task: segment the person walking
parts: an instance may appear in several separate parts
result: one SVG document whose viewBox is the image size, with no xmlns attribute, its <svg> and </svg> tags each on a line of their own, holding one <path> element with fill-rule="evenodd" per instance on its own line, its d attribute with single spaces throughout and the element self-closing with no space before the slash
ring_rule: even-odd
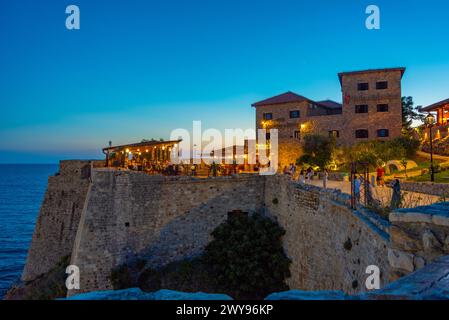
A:
<svg viewBox="0 0 449 320">
<path fill-rule="evenodd" d="M 383 167 L 378 167 L 376 171 L 376 181 L 378 186 L 384 186 L 384 177 L 385 171 Z"/>
<path fill-rule="evenodd" d="M 291 162 L 290 167 L 290 173 L 292 177 L 292 179 L 294 179 L 296 172 L 296 167 L 293 162 L 292 164 Z"/>
<path fill-rule="evenodd" d="M 327 169 L 324 169 L 323 176 L 323 188 L 326 189 L 327 189 L 328 176 L 329 176 Z"/>
<path fill-rule="evenodd" d="M 361 183 L 361 181 L 359 177 L 356 177 L 354 180 L 354 195 L 356 202 L 357 205 L 360 201 Z"/>
<path fill-rule="evenodd" d="M 310 182 L 311 176 L 311 170 L 312 170 L 310 166 L 306 171 L 305 176 L 305 181 L 306 183 Z"/>
<path fill-rule="evenodd" d="M 392 193 L 391 203 L 390 206 L 392 210 L 397 209 L 401 207 L 402 199 L 401 194 L 401 190 L 400 181 L 397 179 L 396 179 L 392 181 L 391 186 L 393 190 Z"/>
<path fill-rule="evenodd" d="M 301 170 L 298 178 L 299 182 L 299 183 L 304 184 L 305 184 L 305 172 L 302 168 Z"/>
</svg>

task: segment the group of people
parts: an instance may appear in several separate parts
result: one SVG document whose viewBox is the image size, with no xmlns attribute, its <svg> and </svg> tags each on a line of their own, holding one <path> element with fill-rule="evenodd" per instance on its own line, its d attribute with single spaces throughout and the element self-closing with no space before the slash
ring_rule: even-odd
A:
<svg viewBox="0 0 449 320">
<path fill-rule="evenodd" d="M 368 205 L 375 206 L 379 206 L 380 202 L 377 196 L 376 192 L 376 186 L 373 179 L 371 183 L 363 178 L 363 176 L 356 176 L 353 182 L 353 191 L 356 203 L 360 203 L 361 199 L 361 195 L 362 185 L 365 191 L 366 201 Z M 391 181 L 390 186 L 392 190 L 390 205 L 390 209 L 396 209 L 401 207 L 402 201 L 401 189 L 400 182 L 397 178 Z M 376 180 L 378 186 L 385 186 L 385 183 L 383 179 L 383 175 L 381 175 L 379 180 L 379 174 Z"/>
<path fill-rule="evenodd" d="M 283 174 L 291 176 L 291 178 L 298 181 L 299 183 L 306 184 L 314 180 L 314 178 L 316 174 L 315 170 L 311 167 L 309 167 L 306 169 L 302 168 L 297 177 L 295 177 L 297 167 L 292 163 L 288 166 L 285 166 L 283 170 Z M 329 174 L 326 168 L 321 172 L 323 183 L 323 187 L 327 189 L 327 185 Z"/>
<path fill-rule="evenodd" d="M 283 170 L 283 174 L 286 175 L 288 175 L 292 177 L 293 178 L 294 178 L 296 171 L 296 165 L 295 167 L 294 163 L 292 163 L 288 166 L 284 166 Z"/>
</svg>

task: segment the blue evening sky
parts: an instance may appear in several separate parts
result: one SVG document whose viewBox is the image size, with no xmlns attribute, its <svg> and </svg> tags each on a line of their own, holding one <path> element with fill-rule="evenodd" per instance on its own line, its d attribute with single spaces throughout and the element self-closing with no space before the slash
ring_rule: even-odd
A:
<svg viewBox="0 0 449 320">
<path fill-rule="evenodd" d="M 73 0 L 69 1 L 1 0 L 0 6 L 0 162 L 55 162 L 59 159 L 74 158 L 97 158 L 110 139 L 115 144 L 135 142 L 145 138 L 168 138 L 172 129 L 192 127 L 192 120 L 201 120 L 204 128 L 254 128 L 254 110 L 249 106 L 253 102 L 290 90 L 316 100 L 328 98 L 341 101 L 337 72 L 361 69 L 405 66 L 407 70 L 403 80 L 403 95 L 412 95 L 417 105 L 427 105 L 449 97 L 449 2 L 445 0 L 409 1 L 374 0 L 370 1 L 342 0 L 291 1 L 195 0 L 139 0 Z M 65 28 L 65 7 L 71 4 L 79 5 L 81 13 L 81 30 L 70 31 Z M 368 4 L 379 5 L 381 12 L 381 30 L 366 30 L 365 25 L 365 10 Z"/>
</svg>

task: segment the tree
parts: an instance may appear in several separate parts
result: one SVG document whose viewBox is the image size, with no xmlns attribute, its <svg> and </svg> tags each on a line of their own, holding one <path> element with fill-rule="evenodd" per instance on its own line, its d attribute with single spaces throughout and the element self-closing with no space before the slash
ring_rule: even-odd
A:
<svg viewBox="0 0 449 320">
<path fill-rule="evenodd" d="M 406 158 L 402 158 L 400 162 L 403 168 L 404 168 L 405 176 L 406 178 L 407 176 L 407 172 L 408 160 Z"/>
<path fill-rule="evenodd" d="M 297 161 L 300 165 L 306 163 L 310 165 L 315 165 L 323 169 L 327 167 L 331 161 L 335 148 L 335 141 L 333 138 L 325 136 L 318 134 L 308 134 L 304 136 L 302 144 L 303 154 Z"/>
<path fill-rule="evenodd" d="M 414 107 L 413 97 L 409 96 L 407 97 L 402 97 L 402 111 L 403 133 L 409 135 L 410 135 L 412 128 L 412 124 L 414 120 L 423 122 L 425 117 L 422 113 L 419 112 L 421 106 Z"/>
<path fill-rule="evenodd" d="M 291 262 L 284 253 L 281 239 L 285 232 L 277 223 L 259 214 L 250 216 L 239 214 L 229 218 L 212 232 L 213 239 L 205 248 L 204 261 L 212 269 L 218 283 L 238 299 L 261 299 L 271 292 L 288 290 L 284 280 L 290 276 L 289 266 Z"/>
</svg>

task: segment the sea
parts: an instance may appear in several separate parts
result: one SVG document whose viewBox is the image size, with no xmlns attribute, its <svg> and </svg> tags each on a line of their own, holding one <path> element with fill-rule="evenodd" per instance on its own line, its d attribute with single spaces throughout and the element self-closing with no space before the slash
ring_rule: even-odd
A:
<svg viewBox="0 0 449 320">
<path fill-rule="evenodd" d="M 55 174 L 58 170 L 58 164 L 0 164 L 0 301 L 11 286 L 19 280 L 22 273 L 31 241 L 34 228 L 47 186 L 48 177 Z"/>
</svg>

